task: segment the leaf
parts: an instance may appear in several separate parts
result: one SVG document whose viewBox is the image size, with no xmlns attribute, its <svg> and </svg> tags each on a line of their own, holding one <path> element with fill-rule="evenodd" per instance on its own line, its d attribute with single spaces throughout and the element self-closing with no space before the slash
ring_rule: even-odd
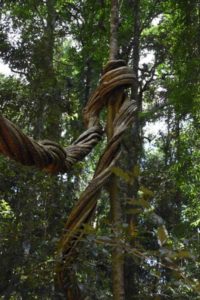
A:
<svg viewBox="0 0 200 300">
<path fill-rule="evenodd" d="M 191 258 L 191 255 L 189 251 L 187 250 L 182 250 L 178 252 L 175 254 L 175 257 L 180 258 Z"/>
<path fill-rule="evenodd" d="M 200 293 L 200 282 L 198 282 L 195 286 L 195 290 L 199 293 Z"/>
<path fill-rule="evenodd" d="M 86 234 L 90 234 L 95 232 L 95 230 L 93 226 L 89 224 L 84 224 L 84 233 Z"/>
<path fill-rule="evenodd" d="M 200 224 L 200 218 L 195 221 L 190 224 L 193 226 L 198 227 Z"/>
<path fill-rule="evenodd" d="M 133 180 L 133 177 L 127 172 L 126 172 L 120 168 L 118 167 L 113 167 L 112 169 L 112 173 L 113 173 L 117 176 L 125 180 L 127 183 L 132 184 Z"/>
<path fill-rule="evenodd" d="M 138 214 L 142 212 L 142 209 L 140 208 L 131 209 L 133 208 L 127 210 L 127 214 L 134 214 L 132 215 L 137 214 Z"/>
<path fill-rule="evenodd" d="M 140 167 L 141 166 L 137 165 L 135 166 L 134 166 L 132 171 L 132 175 L 134 178 L 139 176 L 140 174 Z"/>
<path fill-rule="evenodd" d="M 129 226 L 130 230 L 130 233 L 131 237 L 137 237 L 138 235 L 138 231 L 136 226 L 132 220 L 130 223 L 130 228 Z"/>
<path fill-rule="evenodd" d="M 150 208 L 151 206 L 146 200 L 142 199 L 139 200 L 138 199 L 136 204 L 143 207 L 144 208 Z"/>
<path fill-rule="evenodd" d="M 143 193 L 143 195 L 148 197 L 148 198 L 153 196 L 154 194 L 152 191 L 147 188 L 143 186 L 141 186 L 140 189 Z"/>
<path fill-rule="evenodd" d="M 168 238 L 168 233 L 166 228 L 165 225 L 163 225 L 159 227 L 157 231 L 158 244 L 161 246 L 163 246 L 167 240 Z"/>
<path fill-rule="evenodd" d="M 129 199 L 128 202 L 129 204 L 143 207 L 144 208 L 150 208 L 151 206 L 146 200 L 142 199 L 136 200 L 138 199 Z"/>
</svg>

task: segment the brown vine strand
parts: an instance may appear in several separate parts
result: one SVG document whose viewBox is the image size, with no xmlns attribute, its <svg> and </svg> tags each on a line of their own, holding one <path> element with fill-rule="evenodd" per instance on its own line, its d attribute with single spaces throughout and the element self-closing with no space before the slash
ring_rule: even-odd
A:
<svg viewBox="0 0 200 300">
<path fill-rule="evenodd" d="M 134 113 L 135 107 L 134 103 L 127 100 L 126 101 L 121 108 L 119 113 L 117 117 L 114 122 L 119 127 L 114 131 L 114 135 L 108 144 L 97 166 L 93 179 L 85 190 L 81 195 L 77 204 L 72 211 L 69 217 L 65 226 L 65 233 L 61 241 L 61 248 L 64 255 L 65 262 L 72 259 L 72 253 L 75 248 L 78 238 L 78 232 L 81 233 L 80 228 L 85 224 L 86 224 L 91 215 L 91 211 L 95 209 L 98 196 L 101 189 L 109 178 L 112 173 L 112 168 L 115 164 L 120 154 L 120 143 L 122 139 L 123 134 L 127 127 L 133 120 Z M 119 124 L 121 118 L 123 122 L 120 126 Z M 125 115 L 127 116 L 125 119 Z"/>
<path fill-rule="evenodd" d="M 131 71 L 126 67 L 121 68 L 122 61 L 119 61 L 119 66 L 116 61 L 110 61 L 106 67 L 108 74 L 106 73 L 101 80 L 102 89 L 99 88 L 91 98 L 84 112 L 85 120 L 89 120 L 89 116 L 93 114 L 97 116 L 102 106 L 106 104 L 112 92 L 114 92 L 116 96 L 116 101 L 120 100 L 119 102 L 121 106 L 113 122 L 114 130 L 113 135 L 106 147 L 99 161 L 93 178 L 86 189 L 81 195 L 76 205 L 69 216 L 65 226 L 65 231 L 59 245 L 62 260 L 58 266 L 58 272 L 59 279 L 61 282 L 65 279 L 64 273 L 70 268 L 76 256 L 76 249 L 79 242 L 84 234 L 84 225 L 88 224 L 94 214 L 99 194 L 102 188 L 108 180 L 112 173 L 112 169 L 121 154 L 120 146 L 123 134 L 134 119 L 135 103 L 124 96 L 124 89 L 128 86 L 132 86 L 135 82 L 135 78 Z M 115 74 L 119 81 L 112 75 Z M 102 100 L 100 95 L 104 95 Z M 105 89 L 107 92 L 104 94 Z M 113 70 L 112 68 L 118 68 Z M 123 73 L 123 77 L 121 72 L 121 70 Z"/>
<path fill-rule="evenodd" d="M 100 81 L 100 85 L 99 86 L 94 93 L 90 98 L 84 110 L 84 117 L 85 123 L 90 126 L 90 122 L 95 122 L 98 118 L 99 112 L 101 111 L 102 107 L 106 105 L 108 100 L 108 95 L 116 89 L 120 87 L 126 88 L 131 86 L 136 83 L 136 78 L 131 69 L 126 66 L 124 61 L 120 60 L 115 60 L 109 62 L 104 69 L 103 75 Z"/>
<path fill-rule="evenodd" d="M 15 125 L 10 121 L 4 117 L 0 115 L 0 153 L 5 155 L 14 160 L 19 162 L 24 165 L 31 166 L 35 166 L 50 173 L 56 173 L 61 172 L 63 173 L 69 171 L 76 162 L 81 160 L 92 150 L 94 146 L 98 143 L 102 136 L 102 130 L 100 126 L 96 125 L 90 128 L 83 133 L 70 147 L 64 148 L 52 141 L 46 140 L 38 142 L 34 140 L 26 135 Z"/>
<path fill-rule="evenodd" d="M 86 125 L 88 128 L 71 146 L 64 148 L 52 141 L 42 141 L 38 142 L 24 134 L 19 128 L 6 118 L 0 115 L 0 153 L 25 165 L 30 166 L 35 166 L 38 168 L 54 174 L 59 172 L 63 173 L 69 171 L 75 163 L 81 160 L 89 153 L 102 137 L 102 130 L 99 124 L 98 114 L 106 103 L 109 94 L 114 90 L 122 86 L 124 87 L 132 85 L 135 81 L 135 77 L 130 69 L 126 67 L 124 61 L 120 60 L 118 61 L 111 61 L 104 70 L 104 74 L 101 79 L 99 86 L 89 100 L 84 112 L 84 118 Z"/>
</svg>

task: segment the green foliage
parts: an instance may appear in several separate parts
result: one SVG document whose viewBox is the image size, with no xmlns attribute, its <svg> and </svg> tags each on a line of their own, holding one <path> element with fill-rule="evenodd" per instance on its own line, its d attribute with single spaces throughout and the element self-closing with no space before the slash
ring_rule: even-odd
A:
<svg viewBox="0 0 200 300">
<path fill-rule="evenodd" d="M 199 228 L 200 221 L 199 186 L 200 179 L 199 122 L 199 25 L 198 1 L 159 1 L 155 0 L 135 1 L 120 1 L 119 57 L 125 59 L 131 67 L 138 63 L 138 98 L 136 102 L 138 113 L 135 118 L 133 128 L 127 135 L 122 146 L 122 159 L 119 167 L 115 167 L 111 170 L 119 179 L 118 195 L 121 200 L 123 211 L 123 221 L 116 233 L 110 221 L 110 209 L 108 195 L 104 190 L 99 198 L 97 210 L 92 224 L 85 226 L 85 231 L 74 268 L 83 292 L 90 299 L 112 299 L 111 252 L 116 246 L 116 234 L 125 257 L 125 285 L 126 299 L 199 299 L 199 269 L 200 265 Z M 83 130 L 82 111 L 90 95 L 97 85 L 102 69 L 108 58 L 110 1 L 66 1 L 62 0 L 34 1 L 1 1 L 0 22 L 0 56 L 18 76 L 6 77 L 0 74 L 0 111 L 32 137 L 53 139 L 65 146 L 71 144 Z M 57 244 L 62 233 L 66 219 L 80 194 L 91 178 L 106 141 L 104 139 L 83 163 L 79 164 L 68 174 L 50 177 L 33 169 L 25 168 L 0 156 L 0 252 L 1 268 L 0 275 L 0 299 L 65 299 L 54 283 Z M 166 123 L 166 128 L 155 136 L 144 131 L 144 126 L 146 121 L 159 123 L 160 119 Z M 150 62 L 143 63 L 144 56 L 149 53 L 154 57 Z M 150 143 L 151 147 L 147 147 L 146 140 Z"/>
</svg>

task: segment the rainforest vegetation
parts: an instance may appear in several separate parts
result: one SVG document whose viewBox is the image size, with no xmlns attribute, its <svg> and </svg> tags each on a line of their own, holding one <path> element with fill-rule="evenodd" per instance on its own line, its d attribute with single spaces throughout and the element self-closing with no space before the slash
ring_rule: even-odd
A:
<svg viewBox="0 0 200 300">
<path fill-rule="evenodd" d="M 167 299 L 200 300 L 200 2 L 196 0 L 81 0 L 18 0 L 14 1 L 0 0 L 0 114 L 10 120 L 27 135 L 36 140 L 51 140 L 64 147 L 70 146 L 86 129 L 83 112 L 89 98 L 98 86 L 104 67 L 110 59 L 123 60 L 134 74 L 135 84 L 125 90 L 126 95 L 134 104 L 134 116 L 120 143 L 121 155 L 111 170 L 112 174 L 103 186 L 96 199 L 97 204 L 89 221 L 80 227 L 81 235 L 76 246 L 76 255 L 69 267 L 63 270 L 63 282 L 59 282 L 57 275 L 60 261 L 65 261 L 61 241 L 65 231 L 65 225 L 80 196 L 90 183 L 100 158 L 112 136 L 107 133 L 112 126 L 108 119 L 113 110 L 105 106 L 99 115 L 102 132 L 101 141 L 95 145 L 90 153 L 66 172 L 60 172 L 52 175 L 31 166 L 25 166 L 0 154 L 0 299 L 23 300 L 35 299 L 102 300 L 143 300 L 147 299 L 162 300 Z M 4 73 L 4 66 L 9 67 L 9 74 Z M 0 144 L 4 142 L 0 127 Z M 73 243 L 77 238 L 79 232 L 74 234 Z M 112 37 L 116 47 L 112 49 Z M 121 91 L 116 89 L 114 97 Z"/>
</svg>

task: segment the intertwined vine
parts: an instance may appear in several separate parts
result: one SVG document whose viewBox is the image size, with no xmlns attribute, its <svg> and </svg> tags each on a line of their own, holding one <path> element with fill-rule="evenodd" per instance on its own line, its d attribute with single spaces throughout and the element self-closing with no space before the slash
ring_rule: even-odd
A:
<svg viewBox="0 0 200 300">
<path fill-rule="evenodd" d="M 31 166 L 35 166 L 50 173 L 68 172 L 76 162 L 82 160 L 94 147 L 102 137 L 103 133 L 99 121 L 99 114 L 103 108 L 107 106 L 109 100 L 113 94 L 112 102 L 118 101 L 118 109 L 115 117 L 113 121 L 113 133 L 97 165 L 93 178 L 85 190 L 81 195 L 77 203 L 73 209 L 66 223 L 64 233 L 60 242 L 61 260 L 58 270 L 60 281 L 62 281 L 64 272 L 69 266 L 73 262 L 75 250 L 80 239 L 84 233 L 83 229 L 83 225 L 88 223 L 91 219 L 95 210 L 97 201 L 100 191 L 112 173 L 112 169 L 119 157 L 121 151 L 120 145 L 124 132 L 133 120 L 135 108 L 134 101 L 125 95 L 125 89 L 134 85 L 136 80 L 132 70 L 125 65 L 124 61 L 120 60 L 112 60 L 106 65 L 98 87 L 89 100 L 84 110 L 83 116 L 87 129 L 72 145 L 66 148 L 61 147 L 57 143 L 47 140 L 38 142 L 27 136 L 9 120 L 0 115 L 0 153 L 25 165 Z"/>
</svg>

